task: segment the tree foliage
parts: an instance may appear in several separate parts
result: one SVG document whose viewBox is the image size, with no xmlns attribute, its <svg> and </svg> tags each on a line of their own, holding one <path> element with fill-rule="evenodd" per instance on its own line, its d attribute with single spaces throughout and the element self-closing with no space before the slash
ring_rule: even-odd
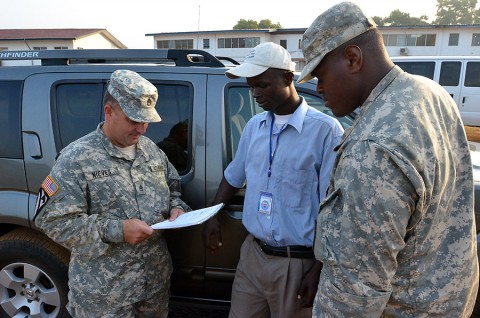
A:
<svg viewBox="0 0 480 318">
<path fill-rule="evenodd" d="M 390 26 L 411 25 L 425 25 L 429 24 L 428 21 L 428 17 L 425 15 L 418 17 L 411 17 L 409 13 L 403 12 L 397 9 L 391 12 L 389 16 L 384 18 L 377 16 L 371 17 L 377 25 L 384 26 Z"/>
<path fill-rule="evenodd" d="M 437 0 L 437 7 L 435 24 L 444 25 L 470 24 L 475 23 L 480 23 L 480 9 L 476 10 L 477 0 Z"/>
<path fill-rule="evenodd" d="M 260 29 L 265 29 L 269 28 L 274 29 L 281 29 L 282 27 L 280 23 L 281 22 L 274 23 L 269 19 L 262 19 L 258 24 L 258 25 Z"/>
<path fill-rule="evenodd" d="M 250 20 L 240 19 L 237 23 L 237 24 L 232 28 L 236 30 L 247 29 L 281 29 L 282 25 L 278 22 L 276 23 L 272 23 L 270 19 L 263 19 L 258 22 L 254 20 L 248 19 Z"/>
<path fill-rule="evenodd" d="M 233 28 L 234 29 L 258 29 L 258 25 L 257 21 L 253 20 L 250 20 L 240 19 L 237 23 Z"/>
<path fill-rule="evenodd" d="M 436 19 L 432 21 L 432 24 L 446 25 L 469 24 L 480 24 L 480 8 L 476 8 L 478 0 L 437 0 L 437 4 Z M 423 25 L 428 24 L 428 17 L 424 15 L 418 17 L 412 17 L 407 13 L 402 12 L 398 9 L 391 12 L 388 17 L 373 16 L 372 18 L 378 25 L 383 26 L 418 25 Z"/>
</svg>

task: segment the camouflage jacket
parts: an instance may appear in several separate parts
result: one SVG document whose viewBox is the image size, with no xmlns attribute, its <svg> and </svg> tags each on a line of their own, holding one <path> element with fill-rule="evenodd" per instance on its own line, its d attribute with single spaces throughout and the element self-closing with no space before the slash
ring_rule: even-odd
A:
<svg viewBox="0 0 480 318">
<path fill-rule="evenodd" d="M 455 103 L 444 89 L 431 80 L 403 72 L 395 66 L 374 89 L 361 107 L 361 111 L 351 128 L 346 131 L 339 147 L 331 181 L 329 194 L 321 205 L 316 229 L 315 254 L 324 264 L 313 311 L 315 317 L 469 317 L 475 301 L 478 285 L 478 271 L 473 200 L 473 180 L 470 153 L 463 126 Z"/>
<path fill-rule="evenodd" d="M 77 306 L 93 308 L 99 306 L 123 306 L 150 297 L 169 282 L 172 266 L 166 243 L 160 231 L 150 238 L 137 245 L 129 245 L 123 241 L 123 220 L 135 218 L 140 219 L 151 225 L 164 220 L 162 213 L 168 213 L 172 207 L 180 207 L 187 211 L 189 207 L 180 200 L 180 177 L 166 157 L 150 139 L 142 136 L 137 143 L 136 159 L 130 161 L 117 149 L 113 146 L 100 129 L 101 123 L 96 130 L 72 143 L 63 150 L 46 181 L 52 185 L 49 189 L 48 200 L 37 216 L 35 222 L 50 237 L 70 250 L 71 256 L 69 271 L 69 306 Z"/>
</svg>

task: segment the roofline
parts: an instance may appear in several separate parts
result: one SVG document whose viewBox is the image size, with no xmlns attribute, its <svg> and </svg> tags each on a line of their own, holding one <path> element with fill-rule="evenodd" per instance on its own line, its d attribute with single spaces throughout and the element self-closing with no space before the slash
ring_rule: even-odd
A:
<svg viewBox="0 0 480 318">
<path fill-rule="evenodd" d="M 480 24 L 470 24 L 450 25 L 436 25 L 427 24 L 423 25 L 412 25 L 392 26 L 378 26 L 379 29 L 391 28 L 395 29 L 404 29 L 423 28 L 441 29 L 450 28 L 480 28 Z"/>
<path fill-rule="evenodd" d="M 145 36 L 153 36 L 176 35 L 188 35 L 203 34 L 226 33 L 276 33 L 280 34 L 289 33 L 304 33 L 308 28 L 285 28 L 283 29 L 240 29 L 220 30 L 198 31 L 167 32 L 151 33 L 145 34 Z M 400 29 L 427 28 L 432 28 L 436 29 L 441 28 L 480 28 L 480 24 L 472 24 L 450 25 L 437 25 L 428 24 L 424 25 L 414 25 L 392 26 L 378 26 L 379 29 L 395 28 Z"/>
<path fill-rule="evenodd" d="M 125 45 L 115 37 L 106 29 L 75 29 L 78 30 L 91 30 L 91 32 L 87 32 L 83 34 L 78 36 L 62 37 L 20 37 L 4 38 L 0 38 L 0 41 L 44 41 L 48 40 L 52 41 L 59 40 L 64 40 L 71 41 L 84 38 L 95 34 L 99 34 L 103 36 L 108 40 L 121 49 L 125 49 L 128 47 Z M 64 30 L 62 29 L 50 29 L 53 30 Z M 41 29 L 44 30 L 51 30 L 49 29 Z M 39 30 L 38 28 L 34 30 Z"/>
</svg>

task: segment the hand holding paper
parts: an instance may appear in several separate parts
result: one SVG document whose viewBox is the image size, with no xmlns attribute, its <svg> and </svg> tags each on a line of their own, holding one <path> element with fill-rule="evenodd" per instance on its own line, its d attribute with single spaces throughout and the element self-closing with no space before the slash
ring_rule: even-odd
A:
<svg viewBox="0 0 480 318">
<path fill-rule="evenodd" d="M 214 206 L 196 210 L 188 212 L 183 214 L 178 217 L 173 221 L 166 220 L 162 222 L 157 223 L 151 226 L 154 229 L 168 229 L 185 227 L 200 224 L 204 222 L 212 217 L 221 210 L 224 205 L 225 204 L 221 203 Z"/>
</svg>

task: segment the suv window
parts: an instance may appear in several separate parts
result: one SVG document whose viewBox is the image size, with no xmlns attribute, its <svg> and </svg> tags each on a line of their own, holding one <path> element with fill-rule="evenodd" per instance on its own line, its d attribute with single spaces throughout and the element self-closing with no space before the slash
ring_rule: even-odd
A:
<svg viewBox="0 0 480 318">
<path fill-rule="evenodd" d="M 228 136 L 227 140 L 228 144 L 228 157 L 230 161 L 235 156 L 242 131 L 247 121 L 255 115 L 264 111 L 255 101 L 248 86 L 232 86 L 228 88 L 226 101 L 227 103 L 226 121 L 227 125 Z M 335 117 L 330 109 L 325 106 L 323 101 L 320 96 L 303 90 L 299 87 L 297 91 L 299 95 L 304 97 L 307 103 L 318 110 L 330 116 Z M 344 116 L 346 117 L 337 118 L 345 130 L 353 124 L 353 118 L 349 116 Z"/>
<path fill-rule="evenodd" d="M 165 83 L 154 83 L 157 88 L 159 96 L 156 108 L 162 119 L 161 123 L 153 123 L 149 125 L 146 135 L 163 149 L 181 175 L 187 172 L 191 162 L 188 149 L 189 131 L 189 125 L 192 112 L 193 98 L 193 88 L 189 85 L 171 82 Z M 54 113 L 54 121 L 58 128 L 59 150 L 66 146 L 73 141 L 96 129 L 97 125 L 103 118 L 103 93 L 106 87 L 104 82 L 97 83 L 64 83 L 57 86 Z M 183 149 L 177 148 L 173 148 L 171 143 L 165 146 L 158 144 L 167 137 L 172 129 L 177 131 L 179 128 L 185 139 L 185 145 L 182 145 Z M 172 142 L 175 138 L 169 138 Z"/>
<path fill-rule="evenodd" d="M 189 169 L 191 165 L 191 148 L 190 141 L 193 104 L 193 87 L 188 83 L 177 83 L 171 81 L 158 83 L 153 81 L 158 91 L 158 100 L 156 106 L 157 111 L 161 118 L 161 123 L 151 123 L 147 130 L 146 136 L 153 140 L 166 154 L 170 161 L 181 175 L 185 174 Z"/>
<path fill-rule="evenodd" d="M 56 91 L 56 107 L 54 112 L 57 120 L 55 121 L 58 125 L 60 142 L 60 149 L 61 149 L 80 137 L 85 135 L 94 130 L 100 121 L 103 89 L 103 84 L 99 83 L 69 83 L 58 85 Z"/>
<path fill-rule="evenodd" d="M 20 111 L 21 107 L 20 103 L 21 99 L 21 82 L 13 81 L 0 81 L 0 158 L 10 158 L 19 159 L 23 157 L 22 155 L 21 126 L 21 122 Z"/>
</svg>

